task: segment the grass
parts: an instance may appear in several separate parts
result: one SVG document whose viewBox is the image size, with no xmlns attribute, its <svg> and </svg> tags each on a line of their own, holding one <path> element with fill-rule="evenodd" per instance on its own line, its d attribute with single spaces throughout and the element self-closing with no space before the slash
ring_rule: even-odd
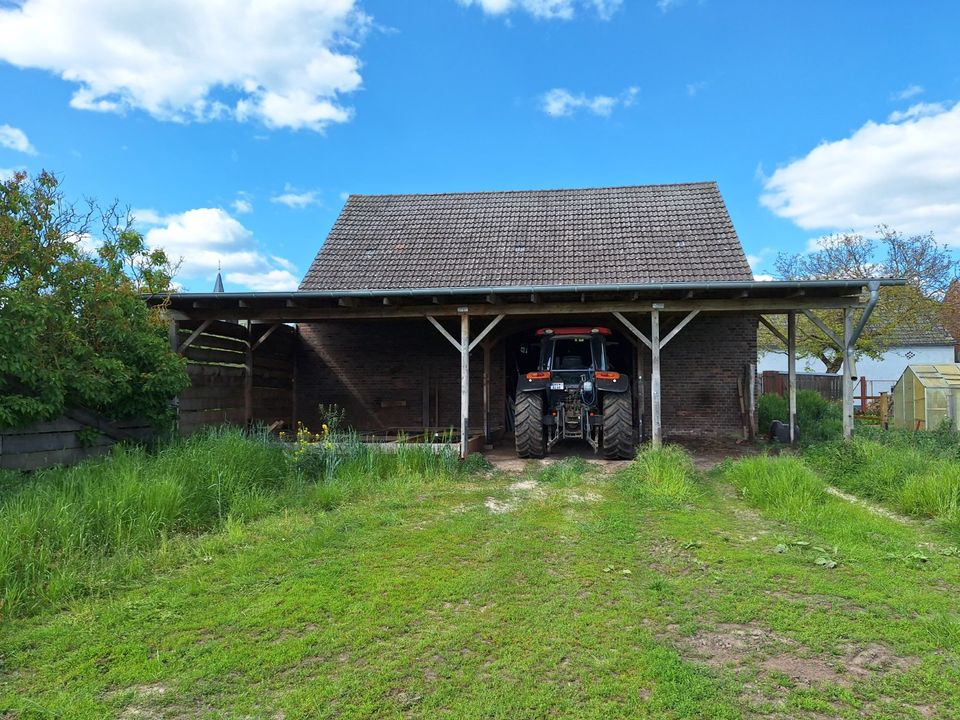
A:
<svg viewBox="0 0 960 720">
<path fill-rule="evenodd" d="M 153 455 L 141 449 L 119 449 L 112 456 L 69 468 L 40 472 L 26 480 L 11 472 L 0 479 L 0 616 L 28 614 L 139 577 L 152 563 L 169 561 L 184 536 L 213 531 L 290 506 L 304 506 L 330 510 L 374 485 L 380 490 L 407 482 L 455 477 L 461 471 L 452 452 L 438 456 L 412 445 L 395 454 L 373 453 L 367 446 L 349 439 L 326 451 L 322 445 L 301 443 L 295 454 L 265 435 L 245 435 L 235 429 L 216 430 L 178 442 Z"/>
<path fill-rule="evenodd" d="M 830 403 L 814 390 L 798 390 L 797 395 L 797 425 L 799 429 L 799 443 L 808 446 L 840 438 L 842 431 L 842 412 L 838 403 Z M 789 413 L 788 397 L 773 394 L 764 394 L 759 397 L 758 406 L 758 424 L 761 434 L 765 434 L 775 419 L 787 424 Z"/>
<path fill-rule="evenodd" d="M 878 501 L 896 512 L 913 517 L 934 520 L 960 543 L 960 463 L 952 457 L 957 445 L 948 445 L 931 432 L 926 439 L 899 435 L 885 438 L 877 432 L 864 438 L 859 436 L 849 443 L 830 443 L 807 451 L 808 462 L 831 484 L 866 498 Z"/>
<path fill-rule="evenodd" d="M 392 457 L 362 449 L 317 461 L 312 478 L 292 476 L 242 521 L 231 515 L 205 533 L 167 533 L 180 549 L 143 568 L 136 583 L 121 581 L 0 625 L 0 717 L 295 718 L 528 718 L 953 717 L 960 714 L 960 625 L 955 598 L 960 587 L 960 557 L 941 553 L 946 539 L 936 528 L 898 523 L 826 493 L 824 480 L 796 457 L 750 457 L 703 475 L 680 448 L 645 452 L 619 473 L 605 475 L 580 460 L 527 466 L 519 476 L 411 452 Z"/>
</svg>

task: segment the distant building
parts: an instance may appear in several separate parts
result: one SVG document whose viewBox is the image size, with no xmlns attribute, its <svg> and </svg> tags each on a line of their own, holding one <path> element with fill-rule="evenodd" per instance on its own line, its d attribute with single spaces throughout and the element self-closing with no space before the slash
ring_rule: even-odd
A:
<svg viewBox="0 0 960 720">
<path fill-rule="evenodd" d="M 872 396 L 890 391 L 909 365 L 938 365 L 955 362 L 956 342 L 940 320 L 933 318 L 913 326 L 902 326 L 896 329 L 894 341 L 889 349 L 878 359 L 863 356 L 857 360 L 856 368 L 859 375 L 867 378 L 867 393 Z M 770 371 L 787 372 L 787 357 L 785 352 L 776 348 L 761 348 L 758 354 L 758 372 Z M 797 366 L 798 372 L 825 373 L 827 368 L 820 360 L 809 358 L 799 358 Z"/>
</svg>

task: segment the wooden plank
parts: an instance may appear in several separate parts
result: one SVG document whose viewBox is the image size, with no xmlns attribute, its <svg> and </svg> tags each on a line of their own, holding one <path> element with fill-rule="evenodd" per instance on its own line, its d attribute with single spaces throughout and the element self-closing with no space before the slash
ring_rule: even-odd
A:
<svg viewBox="0 0 960 720">
<path fill-rule="evenodd" d="M 113 439 L 119 441 L 136 439 L 130 433 L 123 429 L 118 427 L 101 415 L 85 409 L 77 408 L 64 411 L 65 416 L 78 422 L 87 427 L 93 428 Z"/>
<path fill-rule="evenodd" d="M 244 406 L 244 399 L 242 395 L 238 393 L 233 395 L 225 395 L 214 398 L 203 398 L 181 397 L 180 404 L 181 413 L 189 411 L 221 409 L 242 409 Z"/>
<path fill-rule="evenodd" d="M 648 301 L 610 301 L 579 303 L 563 302 L 545 302 L 538 304 L 518 304 L 490 305 L 486 303 L 450 305 L 424 305 L 368 306 L 317 308 L 261 308 L 197 309 L 190 314 L 197 319 L 213 317 L 261 321 L 300 322 L 331 320 L 449 317 L 459 316 L 465 307 L 470 315 L 487 317 L 502 314 L 509 316 L 572 314 L 646 313 L 655 307 L 662 312 L 688 312 L 695 309 L 714 312 L 783 312 L 789 310 L 820 309 L 837 309 L 862 305 L 858 296 L 835 298 L 804 297 L 767 299 L 745 298 L 727 300 L 695 299 Z"/>
<path fill-rule="evenodd" d="M 441 334 L 444 337 L 452 344 L 455 349 L 462 352 L 460 344 L 435 318 L 427 314 L 426 318 Z"/>
<path fill-rule="evenodd" d="M 192 343 L 191 347 L 196 347 L 211 348 L 237 352 L 244 352 L 246 348 L 246 343 L 233 338 L 204 334 Z"/>
<path fill-rule="evenodd" d="M 230 351 L 201 348 L 194 346 L 187 349 L 186 354 L 189 363 L 194 364 L 215 364 L 244 365 L 245 353 L 230 352 Z"/>
<path fill-rule="evenodd" d="M 788 344 L 788 340 L 786 336 L 764 316 L 760 314 L 759 319 L 760 323 L 764 325 L 770 332 L 786 346 Z"/>
<path fill-rule="evenodd" d="M 700 310 L 692 310 L 662 339 L 660 345 L 661 349 L 665 346 L 690 322 L 699 314 Z"/>
<path fill-rule="evenodd" d="M 211 319 L 209 319 L 204 321 L 183 340 L 177 349 L 177 353 L 182 355 L 187 348 L 203 333 L 205 329 L 215 321 Z"/>
<path fill-rule="evenodd" d="M 0 434 L 4 436 L 12 436 L 26 434 L 35 434 L 49 432 L 73 431 L 81 429 L 83 425 L 74 420 L 62 416 L 53 420 L 34 423 L 23 427 L 3 429 Z"/>
<path fill-rule="evenodd" d="M 259 368 L 292 374 L 292 363 L 290 358 L 279 359 L 271 357 L 261 357 L 260 354 L 255 352 L 255 362 L 256 368 L 261 369 Z"/>
<path fill-rule="evenodd" d="M 796 351 L 796 312 L 792 311 L 787 314 L 787 336 L 786 340 L 788 359 L 788 402 L 789 440 L 792 445 L 796 442 L 797 394 Z"/>
<path fill-rule="evenodd" d="M 470 453 L 469 436 L 469 401 L 470 389 L 469 364 L 470 342 L 470 316 L 466 313 L 462 313 L 460 320 L 461 331 L 460 336 L 461 395 L 460 408 L 460 454 L 462 459 L 466 458 Z M 435 323 L 439 327 L 443 327 Z"/>
<path fill-rule="evenodd" d="M 629 320 L 619 311 L 615 311 L 611 313 L 632 333 L 635 338 L 640 340 L 645 345 L 649 348 L 652 348 L 651 340 L 643 333 Z"/>
<path fill-rule="evenodd" d="M 17 435 L 4 438 L 3 443 L 3 454 L 7 455 L 37 453 L 84 447 L 112 446 L 114 442 L 108 437 L 100 435 L 82 442 L 76 432 L 58 432 L 27 435 Z"/>
<path fill-rule="evenodd" d="M 29 471 L 63 465 L 64 466 L 72 465 L 87 459 L 106 454 L 109 450 L 109 446 L 100 446 L 87 448 L 72 448 L 47 452 L 12 454 L 6 454 L 0 455 L 0 468 L 12 470 Z"/>
<path fill-rule="evenodd" d="M 215 311 L 202 318 L 191 312 L 192 320 L 180 321 L 180 327 L 192 332 L 199 326 L 203 319 L 213 317 L 216 321 L 206 329 L 207 334 L 227 337 L 245 341 L 247 337 L 246 328 L 235 322 L 229 322 L 222 320 L 220 315 Z"/>
</svg>

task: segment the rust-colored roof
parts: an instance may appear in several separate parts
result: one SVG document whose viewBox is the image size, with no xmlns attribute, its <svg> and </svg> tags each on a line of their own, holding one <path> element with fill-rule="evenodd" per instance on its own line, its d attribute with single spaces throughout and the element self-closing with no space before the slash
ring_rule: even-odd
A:
<svg viewBox="0 0 960 720">
<path fill-rule="evenodd" d="M 583 189 L 405 195 L 351 195 L 299 288 L 303 290 L 341 290 L 585 285 L 714 281 L 750 281 L 753 277 L 716 183 L 702 183 Z"/>
</svg>

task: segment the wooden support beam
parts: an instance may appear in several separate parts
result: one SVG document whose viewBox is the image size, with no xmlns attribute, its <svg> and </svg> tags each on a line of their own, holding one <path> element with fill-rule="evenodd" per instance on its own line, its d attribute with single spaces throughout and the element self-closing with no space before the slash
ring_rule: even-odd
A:
<svg viewBox="0 0 960 720">
<path fill-rule="evenodd" d="M 461 459 L 467 458 L 469 451 L 469 404 L 470 386 L 469 379 L 470 325 L 470 318 L 468 313 L 463 313 L 460 318 L 461 330 L 460 350 L 461 360 L 461 375 L 460 442 L 460 455 Z"/>
<path fill-rule="evenodd" d="M 209 319 L 202 322 L 176 349 L 177 354 L 182 354 L 215 320 Z"/>
<path fill-rule="evenodd" d="M 612 314 L 638 339 L 649 348 L 652 348 L 651 340 L 643 333 L 619 311 L 614 311 Z"/>
<path fill-rule="evenodd" d="M 660 346 L 662 348 L 668 344 L 683 328 L 699 314 L 700 310 L 693 310 L 678 323 L 661 341 Z"/>
<path fill-rule="evenodd" d="M 338 299 L 337 304 L 341 307 L 348 308 L 352 308 L 357 306 L 357 302 L 355 298 L 342 297 Z"/>
<path fill-rule="evenodd" d="M 244 425 L 249 428 L 252 424 L 253 418 L 253 392 L 254 370 L 254 360 L 252 342 L 252 324 L 247 323 L 247 342 L 245 352 L 244 395 Z"/>
<path fill-rule="evenodd" d="M 268 328 L 268 330 L 251 346 L 251 351 L 256 351 L 260 346 L 266 342 L 269 338 L 283 323 L 275 323 Z"/>
<path fill-rule="evenodd" d="M 660 310 L 652 310 L 651 315 L 651 337 L 649 342 L 652 356 L 651 379 L 651 443 L 654 448 L 659 448 L 662 444 L 661 409 L 660 321 Z"/>
<path fill-rule="evenodd" d="M 491 445 L 490 422 L 490 394 L 491 372 L 491 346 L 489 342 L 482 345 L 483 357 L 483 422 L 484 440 L 485 446 Z"/>
<path fill-rule="evenodd" d="M 541 298 L 539 294 L 537 293 L 531 293 L 530 296 L 530 303 L 537 304 L 541 302 Z"/>
<path fill-rule="evenodd" d="M 843 421 L 842 425 L 844 439 L 851 439 L 853 435 L 854 424 L 853 413 L 853 338 L 852 309 L 843 309 L 843 330 L 844 336 L 842 345 L 843 351 L 843 363 L 842 367 L 843 381 L 842 389 Z"/>
<path fill-rule="evenodd" d="M 173 317 L 168 317 L 168 338 L 171 351 L 175 353 L 179 353 L 179 321 Z"/>
<path fill-rule="evenodd" d="M 495 317 L 472 341 L 469 346 L 469 350 L 472 351 L 503 319 L 506 316 L 502 314 Z"/>
<path fill-rule="evenodd" d="M 486 296 L 486 302 L 489 304 L 501 304 L 504 302 L 500 296 L 491 293 Z"/>
<path fill-rule="evenodd" d="M 775 326 L 766 318 L 762 314 L 759 318 L 760 323 L 766 327 L 770 332 L 786 346 L 788 345 L 788 338 Z M 789 311 L 787 315 L 793 315 L 795 320 L 795 313 Z"/>
<path fill-rule="evenodd" d="M 382 305 L 387 306 L 394 304 L 390 297 L 383 297 L 382 300 Z"/>
<path fill-rule="evenodd" d="M 561 302 L 543 302 L 541 297 L 529 303 L 505 303 L 497 306 L 482 302 L 471 305 L 396 304 L 391 306 L 373 305 L 309 307 L 252 307 L 246 310 L 209 307 L 190 312 L 188 319 L 254 320 L 258 321 L 301 322 L 328 320 L 380 319 L 438 317 L 458 317 L 466 306 L 472 316 L 492 316 L 503 314 L 510 316 L 579 314 L 646 313 L 654 308 L 664 312 L 688 312 L 694 310 L 717 312 L 783 313 L 789 310 L 820 309 L 836 309 L 859 306 L 858 298 L 809 298 L 798 300 L 767 300 L 750 297 L 745 299 L 717 300 L 702 299 L 667 301 L 656 303 L 621 301 Z"/>
<path fill-rule="evenodd" d="M 842 350 L 845 347 L 843 341 L 818 317 L 809 309 L 802 309 L 803 314 L 833 342 Z"/>
<path fill-rule="evenodd" d="M 428 315 L 427 319 L 454 347 L 458 351 L 462 351 L 461 345 L 434 317 Z"/>
<path fill-rule="evenodd" d="M 788 404 L 789 440 L 792 445 L 796 442 L 797 392 L 796 363 L 796 312 L 790 311 L 787 315 L 787 334 L 786 343 L 788 359 Z"/>
</svg>

